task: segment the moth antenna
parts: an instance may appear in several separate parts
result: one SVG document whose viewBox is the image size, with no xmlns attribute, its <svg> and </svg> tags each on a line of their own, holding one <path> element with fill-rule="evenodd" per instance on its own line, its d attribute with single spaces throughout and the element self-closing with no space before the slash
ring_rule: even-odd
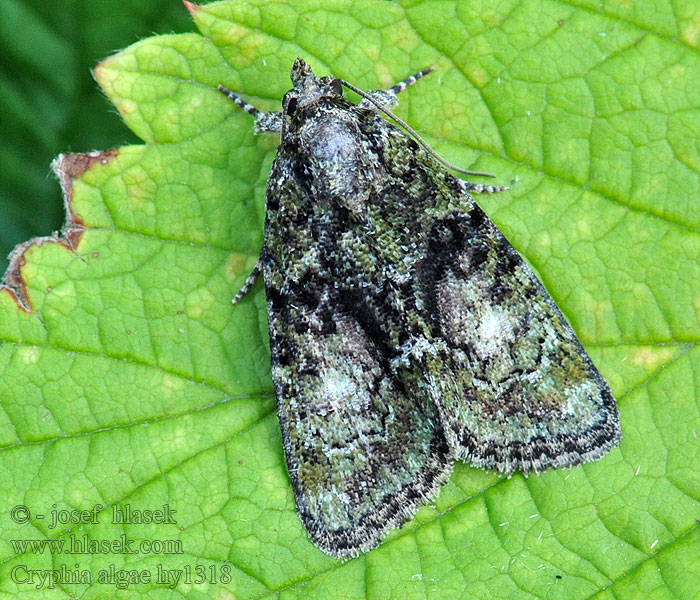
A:
<svg viewBox="0 0 700 600">
<path fill-rule="evenodd" d="M 370 102 L 379 110 L 392 119 L 403 128 L 432 156 L 439 162 L 449 169 L 468 175 L 490 177 L 494 178 L 495 174 L 465 170 L 450 163 L 433 150 L 420 136 L 417 132 L 401 119 L 383 106 L 369 95 L 355 86 L 339 78 L 341 84 Z"/>
<path fill-rule="evenodd" d="M 218 85 L 218 90 L 224 95 L 234 102 L 238 106 L 242 109 L 247 113 L 257 118 L 262 114 L 260 110 L 245 101 L 236 94 L 222 85 Z"/>
</svg>

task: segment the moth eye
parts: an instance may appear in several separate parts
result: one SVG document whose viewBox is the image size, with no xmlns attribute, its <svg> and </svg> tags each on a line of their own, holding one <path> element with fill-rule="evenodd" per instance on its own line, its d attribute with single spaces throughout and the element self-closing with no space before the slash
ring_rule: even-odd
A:
<svg viewBox="0 0 700 600">
<path fill-rule="evenodd" d="M 337 95 L 342 97 L 343 93 L 342 85 L 341 84 L 339 79 L 333 79 L 331 83 L 331 88 Z"/>
<path fill-rule="evenodd" d="M 286 107 L 286 113 L 290 116 L 294 114 L 297 108 L 298 104 L 297 98 L 293 97 L 291 97 L 288 101 Z"/>
</svg>

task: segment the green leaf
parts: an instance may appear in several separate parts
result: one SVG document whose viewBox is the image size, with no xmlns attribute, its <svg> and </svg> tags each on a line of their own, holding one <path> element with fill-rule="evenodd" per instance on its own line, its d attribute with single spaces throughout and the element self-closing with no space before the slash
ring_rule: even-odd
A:
<svg viewBox="0 0 700 600">
<path fill-rule="evenodd" d="M 109 153 L 64 158 L 57 166 L 71 212 L 63 241 L 46 240 L 19 248 L 0 297 L 1 439 L 4 468 L 0 476 L 0 578 L 7 597 L 35 590 L 36 597 L 114 598 L 116 582 L 97 582 L 100 569 L 149 571 L 154 579 L 125 591 L 153 598 L 692 598 L 700 578 L 700 404 L 700 287 L 699 134 L 700 13 L 692 2 L 612 4 L 546 2 L 343 1 L 270 3 L 261 0 L 188 6 L 201 33 L 151 37 L 102 62 L 95 71 L 99 83 L 142 143 Z M 309 542 L 297 516 L 285 467 L 269 371 L 264 292 L 260 283 L 235 307 L 229 303 L 254 264 L 262 241 L 265 183 L 278 140 L 253 135 L 251 118 L 216 91 L 219 82 L 264 109 L 278 107 L 295 56 L 307 58 L 317 74 L 333 73 L 366 89 L 385 87 L 432 63 L 437 72 L 403 94 L 398 112 L 452 163 L 496 174 L 512 191 L 478 200 L 537 272 L 578 333 L 619 400 L 623 434 L 621 445 L 597 463 L 506 480 L 460 463 L 439 497 L 374 551 L 344 563 L 324 555 Z M 149 553 L 33 551 L 16 543 L 28 539 L 70 543 L 86 534 L 90 539 L 163 542 Z M 176 523 L 126 525 L 112 522 L 114 505 L 140 510 L 172 509 Z M 94 582 L 41 585 L 27 583 L 27 570 L 71 568 L 78 564 Z M 96 522 L 51 524 L 51 510 L 89 510 L 98 504 Z M 156 577 L 159 568 L 185 570 L 174 591 Z M 31 512 L 27 523 L 10 510 L 21 504 Z M 182 553 L 165 553 L 162 543 L 182 544 Z"/>
<path fill-rule="evenodd" d="M 179 3 L 167 0 L 63 0 L 54 3 L 43 0 L 4 0 L 0 4 L 0 98 L 3 110 L 0 128 L 0 272 L 7 267 L 6 257 L 14 245 L 32 236 L 44 234 L 60 228 L 63 219 L 60 191 L 50 176 L 49 163 L 56 154 L 73 149 L 111 148 L 126 142 L 137 142 L 138 138 L 115 117 L 106 99 L 95 84 L 90 69 L 107 54 L 155 31 L 178 31 L 195 30 L 193 25 Z"/>
</svg>

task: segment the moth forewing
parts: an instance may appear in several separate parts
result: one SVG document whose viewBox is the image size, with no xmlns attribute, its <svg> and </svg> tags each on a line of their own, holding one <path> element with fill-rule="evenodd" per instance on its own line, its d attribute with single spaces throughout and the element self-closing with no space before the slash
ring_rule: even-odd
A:
<svg viewBox="0 0 700 600">
<path fill-rule="evenodd" d="M 281 131 L 281 140 L 268 182 L 264 243 L 256 268 L 235 300 L 240 299 L 261 269 L 266 286 L 273 379 L 287 464 L 299 514 L 312 540 L 326 553 L 347 558 L 376 547 L 387 531 L 402 524 L 447 481 L 454 458 L 503 473 L 541 471 L 551 466 L 570 466 L 602 456 L 620 439 L 617 406 L 607 386 L 548 293 L 498 229 L 468 194 L 506 190 L 454 178 L 430 149 L 379 115 L 395 104 L 397 94 L 430 71 L 425 70 L 387 90 L 370 91 L 357 106 L 344 99 L 337 78 L 315 76 L 304 60 L 297 59 L 290 73 L 294 87 L 285 95 L 282 113 L 262 113 L 224 88 L 219 89 L 256 118 L 256 131 Z"/>
</svg>

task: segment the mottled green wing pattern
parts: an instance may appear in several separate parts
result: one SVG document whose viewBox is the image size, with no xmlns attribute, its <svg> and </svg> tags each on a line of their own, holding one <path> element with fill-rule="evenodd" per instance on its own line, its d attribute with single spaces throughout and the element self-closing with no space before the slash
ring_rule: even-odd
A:
<svg viewBox="0 0 700 600">
<path fill-rule="evenodd" d="M 452 465 L 436 407 L 393 375 L 387 360 L 385 347 L 370 335 L 351 291 L 338 288 L 330 262 L 340 255 L 329 248 L 339 242 L 327 220 L 328 213 L 314 204 L 315 198 L 286 170 L 290 163 L 285 147 L 280 149 L 270 180 L 280 207 L 268 211 L 267 228 L 276 230 L 275 240 L 268 238 L 264 252 L 273 374 L 287 462 L 299 513 L 313 541 L 327 553 L 345 558 L 376 546 L 385 532 L 409 519 L 421 503 L 433 496 L 449 477 Z"/>
<path fill-rule="evenodd" d="M 285 95 L 282 114 L 257 116 L 258 128 L 281 130 L 282 138 L 268 184 L 265 237 L 261 258 L 267 293 L 273 374 L 287 462 L 299 512 L 312 539 L 327 553 L 347 557 L 376 546 L 386 530 L 402 523 L 446 481 L 452 457 L 509 474 L 574 464 L 600 456 L 619 439 L 617 409 L 610 392 L 556 306 L 519 256 L 466 192 L 481 187 L 453 178 L 424 147 L 376 114 L 368 101 L 356 107 L 341 98 L 339 82 L 331 77 L 317 78 L 300 58 L 292 68 L 293 89 Z M 252 114 L 256 110 L 229 94 Z"/>
<path fill-rule="evenodd" d="M 539 472 L 551 466 L 570 466 L 600 457 L 618 442 L 620 435 L 617 407 L 609 389 L 554 302 L 529 268 L 479 207 L 469 198 L 463 211 L 443 215 L 431 223 L 428 243 L 436 251 L 426 257 L 427 263 L 435 265 L 432 296 L 428 297 L 435 335 L 445 341 L 438 358 L 431 362 L 428 369 L 450 374 L 432 378 L 432 395 L 440 411 L 448 441 L 455 457 L 478 466 L 510 474 L 516 470 Z"/>
<path fill-rule="evenodd" d="M 448 478 L 452 463 L 447 458 L 448 451 L 434 408 L 414 402 L 399 391 L 393 379 L 386 376 L 379 353 L 350 314 L 338 314 L 336 332 L 325 334 L 297 334 L 288 327 L 289 319 L 314 317 L 304 308 L 276 313 L 270 324 L 279 332 L 286 332 L 286 342 L 278 345 L 274 356 L 274 379 L 279 400 L 278 409 L 290 474 L 295 491 L 298 510 L 311 538 L 325 551 L 337 556 L 348 557 L 376 546 L 384 532 L 410 518 L 419 504 L 431 497 Z M 297 354 L 292 361 L 286 353 L 289 349 Z"/>
</svg>

